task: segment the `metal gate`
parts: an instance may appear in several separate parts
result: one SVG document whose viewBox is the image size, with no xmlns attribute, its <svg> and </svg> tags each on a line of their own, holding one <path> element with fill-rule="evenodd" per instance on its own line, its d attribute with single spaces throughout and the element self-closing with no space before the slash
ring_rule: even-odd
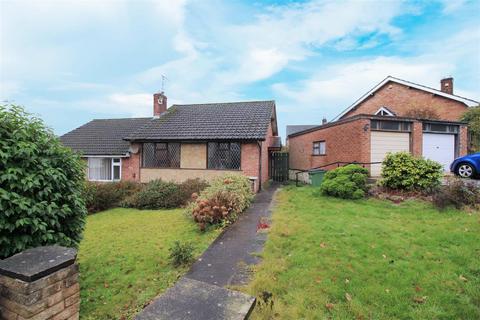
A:
<svg viewBox="0 0 480 320">
<path fill-rule="evenodd" d="M 282 182 L 289 180 L 289 154 L 285 152 L 271 152 L 269 167 L 270 177 L 273 181 Z"/>
</svg>

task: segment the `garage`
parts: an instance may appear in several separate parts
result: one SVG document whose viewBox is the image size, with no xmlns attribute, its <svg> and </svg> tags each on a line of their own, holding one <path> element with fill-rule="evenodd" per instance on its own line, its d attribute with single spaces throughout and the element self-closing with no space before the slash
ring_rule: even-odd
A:
<svg viewBox="0 0 480 320">
<path fill-rule="evenodd" d="M 406 132 L 398 132 L 376 131 L 371 131 L 371 162 L 382 162 L 386 155 L 390 152 L 410 151 L 410 133 Z M 371 176 L 381 176 L 381 164 L 371 164 Z"/>
<path fill-rule="evenodd" d="M 422 154 L 424 158 L 430 159 L 438 162 L 443 165 L 444 171 L 448 171 L 451 164 L 455 158 L 455 134 L 430 133 L 423 133 L 423 147 Z"/>
</svg>

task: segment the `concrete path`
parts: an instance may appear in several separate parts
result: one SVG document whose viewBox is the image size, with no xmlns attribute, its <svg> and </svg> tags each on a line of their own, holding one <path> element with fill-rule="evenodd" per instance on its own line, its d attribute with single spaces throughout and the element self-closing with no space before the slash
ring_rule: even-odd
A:
<svg viewBox="0 0 480 320">
<path fill-rule="evenodd" d="M 267 236 L 265 232 L 257 232 L 257 225 L 263 219 L 269 221 L 271 216 L 271 204 L 278 185 L 273 185 L 269 188 L 257 194 L 253 202 L 237 221 L 218 237 L 194 264 L 186 275 L 178 281 L 175 285 L 154 301 L 135 317 L 136 320 L 157 320 L 161 319 L 204 320 L 220 319 L 237 320 L 247 319 L 255 304 L 255 297 L 223 288 L 228 285 L 239 285 L 248 283 L 250 275 L 248 265 L 256 264 L 259 260 L 257 254 L 262 251 Z"/>
<path fill-rule="evenodd" d="M 262 218 L 270 219 L 271 214 L 270 209 L 273 197 L 277 189 L 277 185 L 273 185 L 268 189 L 257 194 L 252 204 L 241 216 L 236 222 L 215 240 L 192 267 L 185 277 L 219 286 L 234 285 L 245 284 L 248 280 L 248 270 L 247 265 L 256 264 L 260 258 L 255 254 L 262 251 L 266 238 L 266 233 L 262 232 L 257 232 L 257 225 Z"/>
</svg>

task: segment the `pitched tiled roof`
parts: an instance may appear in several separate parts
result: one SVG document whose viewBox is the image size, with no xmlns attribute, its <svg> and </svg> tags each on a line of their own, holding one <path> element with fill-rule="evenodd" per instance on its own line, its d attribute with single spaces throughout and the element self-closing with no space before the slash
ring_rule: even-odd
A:
<svg viewBox="0 0 480 320">
<path fill-rule="evenodd" d="M 286 133 L 287 137 L 292 134 L 300 132 L 317 126 L 319 125 L 287 125 L 286 128 Z"/>
<path fill-rule="evenodd" d="M 156 119 L 154 119 L 130 135 L 126 136 L 126 140 L 221 140 L 225 139 L 246 140 L 262 140 L 266 138 L 268 127 L 274 114 L 275 101 L 252 101 L 250 102 L 216 103 L 206 104 L 174 105 L 169 108 L 167 112 Z"/>
<path fill-rule="evenodd" d="M 344 116 L 350 111 L 357 107 L 357 106 L 390 81 L 421 90 L 440 96 L 457 101 L 464 103 L 466 106 L 471 107 L 479 105 L 480 102 L 475 100 L 452 94 L 446 93 L 436 89 L 394 77 L 388 76 L 382 81 L 369 91 L 361 97 L 350 106 L 344 110 L 337 116 L 332 120 L 340 119 Z"/>
<path fill-rule="evenodd" d="M 78 128 L 67 133 L 60 137 L 61 142 L 72 149 L 85 155 L 124 155 L 128 152 L 129 146 L 129 142 L 125 141 L 123 138 L 150 122 L 153 118 L 147 118 L 106 119 L 95 119 Z"/>
</svg>

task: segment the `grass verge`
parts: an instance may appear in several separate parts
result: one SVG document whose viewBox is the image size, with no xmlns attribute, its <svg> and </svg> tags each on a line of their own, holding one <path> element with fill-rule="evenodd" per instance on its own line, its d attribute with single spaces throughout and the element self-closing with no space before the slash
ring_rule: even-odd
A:
<svg viewBox="0 0 480 320">
<path fill-rule="evenodd" d="M 449 210 L 439 212 L 426 202 L 408 201 L 399 205 L 374 199 L 353 201 L 344 200 L 316 195 L 313 187 L 287 187 L 278 194 L 278 200 L 273 216 L 273 224 L 263 255 L 263 261 L 256 269 L 254 280 L 243 290 L 258 297 L 272 292 L 273 297 L 270 303 L 257 305 L 252 319 L 467 319 L 480 319 L 480 214 Z"/>
</svg>

